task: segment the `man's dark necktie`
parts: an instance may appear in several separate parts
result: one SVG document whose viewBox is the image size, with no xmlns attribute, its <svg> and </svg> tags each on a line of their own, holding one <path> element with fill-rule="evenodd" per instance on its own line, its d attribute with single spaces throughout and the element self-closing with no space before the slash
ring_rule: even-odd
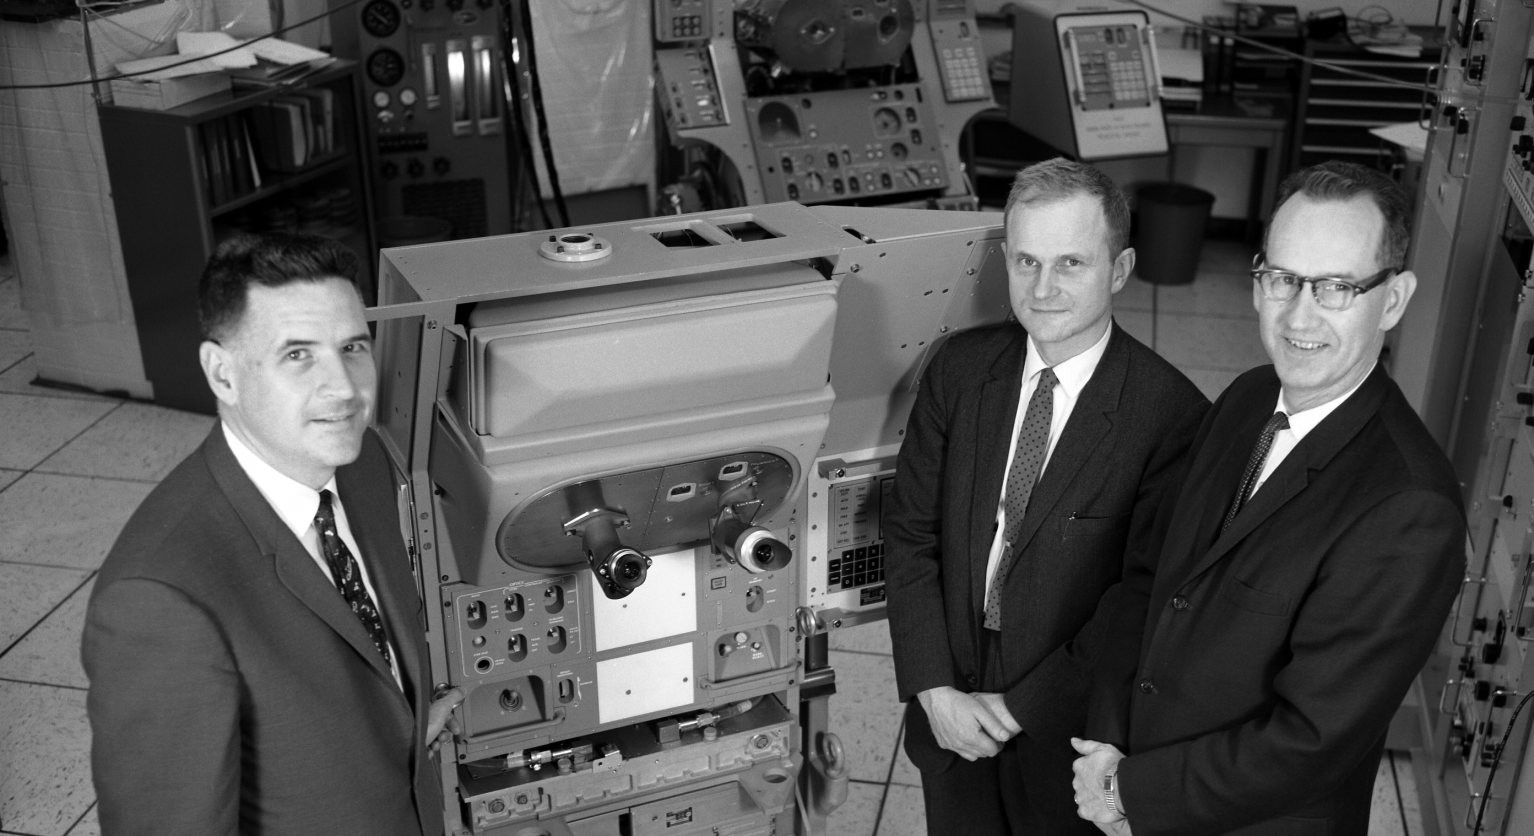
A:
<svg viewBox="0 0 1534 836">
<path fill-rule="evenodd" d="M 1008 473 L 1004 500 L 1005 524 L 1003 535 L 1004 546 L 985 599 L 983 624 L 986 629 L 1001 630 L 1001 592 L 1015 553 L 1013 545 L 1020 533 L 1027 506 L 1048 450 L 1053 408 L 1052 393 L 1058 381 L 1052 369 L 1046 368 L 1041 371 L 1035 391 L 1030 399 L 1018 437 L 1012 463 Z"/>
<path fill-rule="evenodd" d="M 320 501 L 314 524 L 319 537 L 321 551 L 330 568 L 337 587 L 345 601 L 356 615 L 386 663 L 392 663 L 384 626 L 379 611 L 365 588 L 357 562 L 338 533 L 332 506 L 332 494 L 327 490 L 321 490 Z"/>
<path fill-rule="evenodd" d="M 1275 412 L 1264 426 L 1258 441 L 1253 450 L 1243 475 L 1239 491 L 1222 524 L 1221 534 L 1230 526 L 1240 510 L 1250 498 L 1269 452 L 1276 432 L 1288 428 L 1288 417 L 1283 411 Z"/>
</svg>

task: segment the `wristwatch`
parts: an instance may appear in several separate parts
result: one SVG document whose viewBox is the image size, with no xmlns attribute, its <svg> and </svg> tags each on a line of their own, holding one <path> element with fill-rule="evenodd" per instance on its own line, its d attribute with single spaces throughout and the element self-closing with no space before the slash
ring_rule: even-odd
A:
<svg viewBox="0 0 1534 836">
<path fill-rule="evenodd" d="M 1123 814 L 1117 803 L 1116 782 L 1116 770 L 1104 774 L 1101 780 L 1101 787 L 1107 808 L 1116 815 L 1123 817 Z"/>
</svg>

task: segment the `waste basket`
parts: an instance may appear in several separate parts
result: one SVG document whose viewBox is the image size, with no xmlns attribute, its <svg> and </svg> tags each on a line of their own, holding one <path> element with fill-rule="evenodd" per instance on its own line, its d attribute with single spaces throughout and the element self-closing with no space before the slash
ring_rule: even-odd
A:
<svg viewBox="0 0 1534 836">
<path fill-rule="evenodd" d="M 1207 223 L 1215 196 L 1209 192 L 1187 185 L 1171 183 L 1156 183 L 1137 188 L 1138 210 L 1138 232 L 1136 238 L 1136 273 L 1143 279 L 1154 284 L 1183 284 L 1192 282 L 1195 277 Z"/>
</svg>

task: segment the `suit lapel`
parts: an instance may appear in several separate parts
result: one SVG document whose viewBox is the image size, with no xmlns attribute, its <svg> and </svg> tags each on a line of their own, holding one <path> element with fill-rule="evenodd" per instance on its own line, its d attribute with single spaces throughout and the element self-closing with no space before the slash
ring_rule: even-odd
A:
<svg viewBox="0 0 1534 836">
<path fill-rule="evenodd" d="M 970 572 L 971 610 L 978 617 L 983 616 L 986 566 L 990 545 L 995 535 L 995 519 L 1005 474 L 1012 426 L 1015 422 L 1022 382 L 1021 377 L 1026 360 L 1027 342 L 1026 333 L 1017 326 L 1013 339 L 992 364 L 990 377 L 982 384 L 975 431 L 976 449 L 968 567 Z"/>
<path fill-rule="evenodd" d="M 1252 497 L 1223 534 L 1217 534 L 1210 548 L 1196 563 L 1186 578 L 1191 579 L 1215 564 L 1262 523 L 1271 517 L 1308 486 L 1314 473 L 1323 469 L 1358 433 L 1380 408 L 1388 389 L 1388 377 L 1378 364 L 1360 388 L 1320 423 L 1293 449 Z M 1225 487 L 1223 505 L 1218 500 L 1219 492 L 1211 496 L 1202 521 L 1207 524 L 1213 515 L 1215 533 L 1239 485 L 1240 474 L 1263 425 L 1273 413 L 1257 410 L 1244 419 L 1242 432 L 1238 433 L 1237 442 L 1244 437 L 1248 443 L 1239 454 L 1240 468 L 1229 481 L 1219 480 Z M 1229 472 L 1229 462 L 1222 462 L 1223 469 Z"/>
<path fill-rule="evenodd" d="M 338 469 L 337 479 L 352 532 L 362 553 L 357 559 L 365 561 L 372 583 L 379 596 L 390 639 L 397 652 L 408 701 L 414 703 L 415 684 L 423 682 L 423 663 L 417 638 L 425 628 L 415 620 L 421 604 L 411 573 L 405 570 L 406 559 L 396 531 L 398 524 L 395 507 L 374 508 L 358 500 L 368 489 L 354 465 Z"/>
<path fill-rule="evenodd" d="M 240 466 L 223 435 L 222 425 L 216 425 L 203 446 L 210 471 L 251 534 L 262 553 L 272 560 L 277 577 L 293 595 L 350 645 L 378 675 L 385 678 L 390 689 L 398 691 L 393 676 L 357 618 L 302 544 L 282 521 Z"/>
</svg>

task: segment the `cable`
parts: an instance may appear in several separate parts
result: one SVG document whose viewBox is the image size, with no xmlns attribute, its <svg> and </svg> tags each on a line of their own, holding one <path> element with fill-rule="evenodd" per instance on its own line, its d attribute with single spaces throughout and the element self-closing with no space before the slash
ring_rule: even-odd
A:
<svg viewBox="0 0 1534 836">
<path fill-rule="evenodd" d="M 537 131 L 545 164 L 545 171 L 564 227 L 570 227 L 569 214 L 556 169 L 551 140 L 548 133 L 548 121 L 546 116 L 537 66 L 531 7 L 532 0 L 514 0 L 515 5 L 520 7 L 525 47 L 523 54 L 528 70 L 528 83 L 533 107 L 537 122 Z"/>
<path fill-rule="evenodd" d="M 1471 836 L 1475 836 L 1480 833 L 1486 806 L 1489 799 L 1497 768 L 1500 763 L 1512 730 L 1521 711 L 1534 695 L 1534 691 L 1523 697 L 1517 704 L 1506 726 L 1494 760 L 1490 768 L 1481 796 L 1481 800 L 1477 814 L 1474 827 L 1471 831 Z"/>
<path fill-rule="evenodd" d="M 513 120 L 512 125 L 520 141 L 516 142 L 516 158 L 520 165 L 519 174 L 523 176 L 532 193 L 533 200 L 543 220 L 545 230 L 558 228 L 549 213 L 547 203 L 542 198 L 532 151 L 532 138 L 529 131 L 527 113 L 522 102 L 523 95 L 519 79 L 520 54 L 523 47 L 517 33 L 511 4 L 521 0 L 501 0 L 503 40 L 510 48 L 510 58 L 506 50 L 502 50 L 503 77 L 513 99 L 508 107 L 508 114 Z M 519 194 L 527 189 L 518 189 Z"/>
<path fill-rule="evenodd" d="M 159 72 L 243 49 L 256 42 L 272 38 L 361 4 L 365 0 L 345 0 L 345 2 L 328 10 L 297 22 L 277 29 L 270 33 L 252 38 L 236 46 L 210 53 L 201 54 L 182 61 L 139 72 L 72 81 L 36 84 L 14 84 L 0 85 L 0 90 L 54 89 L 95 84 L 118 78 L 130 78 Z"/>
</svg>

